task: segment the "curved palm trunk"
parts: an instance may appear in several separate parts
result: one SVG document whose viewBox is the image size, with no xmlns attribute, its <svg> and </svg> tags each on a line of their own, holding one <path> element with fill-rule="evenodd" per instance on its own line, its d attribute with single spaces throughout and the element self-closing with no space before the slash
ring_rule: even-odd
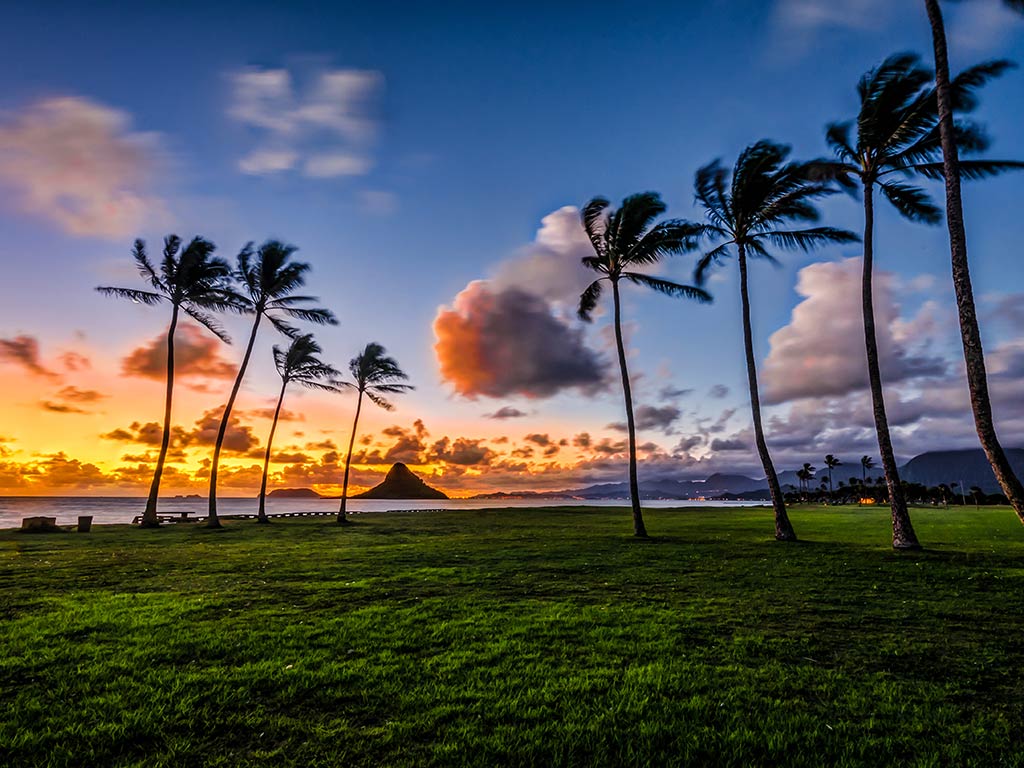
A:
<svg viewBox="0 0 1024 768">
<path fill-rule="evenodd" d="M 944 166 L 947 224 L 949 233 L 953 283 L 956 295 L 962 342 L 972 409 L 979 439 L 999 484 L 1020 520 L 1024 524 L 1024 487 L 1014 471 L 996 434 L 988 388 L 984 355 L 971 283 L 961 196 L 961 185 L 958 152 L 955 140 L 952 110 L 949 101 L 950 82 L 946 36 L 941 10 L 937 0 L 925 0 L 934 42 L 939 123 Z"/>
<path fill-rule="evenodd" d="M 648 536 L 642 516 L 638 483 L 637 461 L 635 427 L 631 389 L 621 328 L 620 295 L 617 281 L 612 279 L 614 315 L 614 328 L 624 396 L 627 422 L 629 465 L 629 482 L 634 530 L 634 536 L 645 538 Z"/>
<path fill-rule="evenodd" d="M 738 259 L 740 274 L 742 313 L 745 352 L 753 422 L 756 445 L 770 491 L 774 511 L 775 529 L 775 538 L 780 541 L 796 541 L 797 537 L 788 516 L 783 495 L 773 463 L 770 456 L 764 435 L 761 416 L 755 356 L 753 346 L 748 285 L 747 264 L 745 248 L 742 244 L 738 244 Z"/>
<path fill-rule="evenodd" d="M 920 544 L 913 529 L 900 480 L 890 437 L 881 379 L 873 307 L 873 183 L 865 183 L 864 190 L 865 225 L 863 243 L 864 249 L 862 283 L 862 307 L 869 380 L 877 437 L 890 500 L 892 527 L 892 547 L 899 549 L 920 549 Z"/>
<path fill-rule="evenodd" d="M 206 526 L 210 528 L 221 528 L 217 512 L 217 483 L 219 460 L 231 414 L 234 404 L 250 359 L 262 315 L 257 313 L 255 317 L 247 347 L 222 416 L 215 445 L 211 468 L 208 515 Z"/>
<path fill-rule="evenodd" d="M 269 519 L 266 515 L 265 508 L 266 492 L 267 488 L 269 467 L 272 446 L 287 385 L 286 378 L 283 382 L 278 402 L 274 414 L 272 426 L 268 439 L 265 456 L 259 499 L 258 516 L 258 523 L 269 523 Z"/>
<path fill-rule="evenodd" d="M 154 528 L 159 526 L 159 519 L 157 515 L 157 507 L 161 480 L 169 445 L 172 426 L 171 421 L 173 387 L 174 381 L 174 336 L 178 319 L 179 307 L 176 303 L 172 311 L 172 317 L 167 336 L 167 365 L 164 425 L 160 451 L 146 506 L 141 523 L 141 527 Z"/>
<path fill-rule="evenodd" d="M 348 522 L 346 509 L 347 499 L 347 492 L 349 480 L 351 462 L 359 419 L 361 410 L 361 404 L 363 396 L 363 390 L 359 390 L 355 415 L 346 460 L 343 482 L 343 489 L 337 521 L 340 525 Z"/>
</svg>

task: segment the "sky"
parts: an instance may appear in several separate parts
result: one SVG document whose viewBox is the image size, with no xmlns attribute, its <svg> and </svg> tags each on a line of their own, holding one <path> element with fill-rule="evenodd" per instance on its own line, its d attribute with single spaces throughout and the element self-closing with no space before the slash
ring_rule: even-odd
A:
<svg viewBox="0 0 1024 768">
<path fill-rule="evenodd" d="M 0 38 L 9 65 L 0 70 L 0 404 L 0 495 L 140 495 L 148 489 L 163 410 L 162 342 L 170 310 L 109 299 L 92 290 L 99 284 L 144 288 L 130 258 L 135 237 L 157 254 L 167 233 L 210 238 L 230 261 L 247 242 L 276 238 L 294 244 L 311 268 L 308 290 L 339 317 L 338 327 L 314 329 L 327 360 L 342 368 L 368 341 L 381 342 L 408 373 L 416 391 L 397 398 L 395 411 L 363 408 L 353 477 L 356 490 L 376 484 L 393 461 L 402 461 L 449 494 L 570 488 L 625 479 L 623 407 L 607 310 L 588 325 L 575 318 L 575 302 L 588 279 L 578 260 L 589 252 L 577 211 L 591 197 L 659 191 L 673 217 L 700 219 L 692 191 L 695 170 L 716 157 L 730 165 L 743 147 L 763 137 L 785 142 L 803 159 L 824 155 L 823 126 L 855 115 L 858 76 L 892 52 L 917 51 L 930 61 L 930 32 L 918 0 L 716 0 L 698 3 L 180 3 L 171 14 L 162 3 L 8 4 Z M 752 265 L 753 318 L 770 447 L 780 471 L 835 453 L 851 465 L 877 451 L 867 390 L 859 302 L 860 246 L 844 245 Z M 627 289 L 623 312 L 639 429 L 641 478 L 701 479 L 718 470 L 762 477 L 753 444 L 743 361 L 736 266 L 728 263 L 710 279 L 710 307 Z M 897 456 L 977 445 L 964 383 L 944 227 L 908 223 L 882 207 L 876 232 L 876 309 L 888 405 Z M 1000 435 L 1008 446 L 1024 445 L 1024 289 L 1022 173 L 965 187 L 970 253 Z M 204 493 L 213 438 L 242 350 L 247 321 L 229 317 L 230 347 L 194 325 L 181 327 L 172 448 L 164 493 Z M 271 487 L 338 488 L 355 405 L 353 396 L 289 390 L 272 454 Z M 226 496 L 255 493 L 279 383 L 270 350 L 283 339 L 262 330 L 229 433 L 220 483 Z M 1024 22 L 991 0 L 946 5 L 954 70 L 994 57 L 1024 62 Z M 994 140 L 990 157 L 1024 159 L 1024 71 L 1014 70 L 986 88 L 978 115 Z M 826 224 L 861 230 L 858 203 L 838 196 L 821 206 Z M 697 257 L 685 254 L 660 265 L 658 274 L 688 283 Z"/>
</svg>

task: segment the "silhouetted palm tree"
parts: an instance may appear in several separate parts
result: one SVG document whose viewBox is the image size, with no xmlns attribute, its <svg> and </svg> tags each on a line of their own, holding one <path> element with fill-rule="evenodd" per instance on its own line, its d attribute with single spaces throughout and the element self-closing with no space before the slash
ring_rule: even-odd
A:
<svg viewBox="0 0 1024 768">
<path fill-rule="evenodd" d="M 862 470 L 862 482 L 864 485 L 868 485 L 867 471 L 875 467 L 873 459 L 867 455 L 861 456 L 860 462 Z"/>
<path fill-rule="evenodd" d="M 145 527 L 158 527 L 157 506 L 161 479 L 169 446 L 174 378 L 174 338 L 180 312 L 184 312 L 226 343 L 230 343 L 228 336 L 206 312 L 239 309 L 238 304 L 230 289 L 230 268 L 226 261 L 213 257 L 215 244 L 198 236 L 182 249 L 180 237 L 169 235 L 164 242 L 163 257 L 158 270 L 149 260 L 142 239 L 135 240 L 133 255 L 138 271 L 154 290 L 150 291 L 104 286 L 96 288 L 102 293 L 132 300 L 137 303 L 152 305 L 167 302 L 172 306 L 171 318 L 167 333 L 167 363 L 164 423 L 159 455 L 141 524 Z"/>
<path fill-rule="evenodd" d="M 832 477 L 833 469 L 842 465 L 842 460 L 831 454 L 829 454 L 824 457 L 824 462 L 828 472 L 829 495 L 831 496 L 833 492 Z"/>
<path fill-rule="evenodd" d="M 892 446 L 883 394 L 873 310 L 873 271 L 874 193 L 876 188 L 907 219 L 936 225 L 941 219 L 941 212 L 922 189 L 892 177 L 918 174 L 933 176 L 942 169 L 936 162 L 941 152 L 935 92 L 929 85 L 934 74 L 920 64 L 916 54 L 894 54 L 862 77 L 858 85 L 860 108 L 856 121 L 829 124 L 825 138 L 839 159 L 830 165 L 830 172 L 854 194 L 862 190 L 864 211 L 864 250 L 862 276 L 862 307 L 869 380 L 878 443 L 890 499 L 894 548 L 913 549 L 920 547 L 910 519 Z M 961 120 L 956 126 L 957 142 L 964 151 L 978 152 L 988 145 L 980 127 Z M 982 65 L 966 71 L 957 81 L 956 92 L 965 98 L 999 69 L 990 65 Z M 990 161 L 971 161 L 970 165 L 981 176 L 996 171 Z M 856 124 L 856 143 L 851 143 L 850 132 Z"/>
<path fill-rule="evenodd" d="M 259 498 L 258 523 L 269 523 L 265 510 L 265 502 L 272 446 L 286 390 L 289 384 L 294 383 L 307 388 L 325 391 L 337 392 L 340 388 L 333 382 L 342 374 L 338 370 L 320 360 L 321 347 L 314 340 L 312 334 L 306 334 L 293 339 L 287 349 L 283 350 L 277 344 L 273 348 L 273 359 L 282 381 L 280 393 L 274 413 L 272 426 L 267 443 Z"/>
<path fill-rule="evenodd" d="M 855 242 L 858 238 L 852 233 L 830 227 L 786 229 L 796 222 L 815 222 L 820 217 L 813 202 L 836 191 L 829 183 L 809 180 L 810 164 L 788 161 L 789 148 L 763 139 L 748 147 L 740 154 L 732 173 L 731 185 L 727 186 L 730 173 L 717 160 L 701 168 L 696 174 L 696 196 L 705 209 L 707 222 L 702 233 L 721 243 L 701 259 L 697 269 L 697 281 L 701 283 L 710 266 L 735 248 L 739 267 L 744 343 L 755 440 L 773 502 L 776 540 L 795 541 L 796 535 L 786 511 L 783 497 L 763 432 L 751 322 L 747 271 L 749 258 L 760 258 L 776 263 L 766 246 L 807 251 L 824 244 Z"/>
<path fill-rule="evenodd" d="M 411 385 L 403 383 L 408 377 L 395 360 L 387 355 L 384 347 L 372 341 L 354 358 L 349 362 L 349 370 L 353 380 L 338 382 L 339 386 L 354 390 L 358 392 L 357 405 L 346 460 L 341 500 L 337 522 L 344 525 L 347 521 L 346 502 L 351 462 L 361 409 L 362 400 L 364 395 L 376 405 L 390 411 L 394 406 L 382 395 L 389 394 L 402 394 L 415 388 Z"/>
<path fill-rule="evenodd" d="M 632 195 L 624 199 L 619 209 L 611 210 L 609 201 L 601 197 L 594 197 L 582 210 L 582 221 L 595 255 L 582 258 L 583 265 L 601 275 L 581 293 L 578 311 L 579 317 L 588 322 L 601 296 L 605 280 L 611 285 L 613 304 L 613 323 L 625 403 L 629 458 L 629 482 L 635 536 L 647 537 L 641 509 L 638 484 L 635 427 L 631 389 L 621 328 L 620 282 L 624 280 L 675 297 L 683 297 L 703 302 L 711 302 L 710 294 L 700 288 L 681 284 L 646 274 L 643 270 L 657 263 L 667 256 L 689 252 L 697 248 L 700 226 L 679 220 L 665 220 L 655 225 L 655 221 L 667 208 L 657 193 L 648 192 Z"/>
<path fill-rule="evenodd" d="M 253 315 L 253 322 L 248 344 L 223 413 L 216 440 L 210 471 L 209 507 L 207 525 L 212 528 L 221 527 L 217 513 L 217 480 L 220 455 L 234 404 L 247 368 L 261 322 L 264 317 L 279 331 L 290 337 L 297 336 L 297 330 L 282 318 L 293 318 L 320 324 L 337 324 L 337 320 L 329 310 L 304 306 L 316 301 L 315 297 L 294 295 L 294 291 L 303 286 L 310 267 L 307 263 L 289 262 L 297 247 L 269 239 L 254 252 L 252 244 L 248 244 L 238 255 L 235 277 L 241 283 L 241 292 L 235 295 L 244 313 Z"/>
<path fill-rule="evenodd" d="M 975 501 L 976 505 L 976 510 L 980 508 L 980 503 L 981 497 L 983 492 L 981 488 L 977 486 L 971 486 L 970 492 Z"/>
<path fill-rule="evenodd" d="M 979 439 L 1001 488 L 1024 524 L 1024 486 L 1016 475 L 996 434 L 988 388 L 984 354 L 971 281 L 961 194 L 961 176 L 970 179 L 1000 171 L 1008 167 L 1021 167 L 1019 163 L 982 164 L 962 162 L 959 157 L 958 132 L 953 113 L 973 110 L 977 102 L 971 95 L 958 93 L 956 80 L 950 81 L 947 43 L 944 23 L 938 0 L 924 0 L 932 31 L 936 68 L 935 77 L 942 156 L 942 163 L 934 177 L 945 179 L 947 225 L 949 233 L 952 275 L 956 298 L 971 404 Z M 1004 0 L 1005 5 L 1024 14 L 1024 0 Z M 994 62 L 987 77 L 1006 69 L 1006 62 Z"/>
<path fill-rule="evenodd" d="M 816 468 L 809 463 L 804 463 L 802 469 L 805 474 L 805 492 L 809 494 L 810 492 L 810 481 L 815 478 Z"/>
</svg>

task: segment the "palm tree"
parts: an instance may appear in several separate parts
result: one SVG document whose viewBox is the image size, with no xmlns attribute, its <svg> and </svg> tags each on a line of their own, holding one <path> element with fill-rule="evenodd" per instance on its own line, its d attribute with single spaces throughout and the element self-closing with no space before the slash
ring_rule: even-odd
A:
<svg viewBox="0 0 1024 768">
<path fill-rule="evenodd" d="M 818 221 L 819 213 L 813 202 L 836 191 L 831 185 L 822 181 L 809 181 L 812 165 L 788 161 L 790 148 L 763 139 L 748 147 L 740 154 L 732 173 L 731 185 L 727 188 L 728 172 L 717 160 L 699 169 L 696 176 L 696 196 L 705 209 L 707 221 L 702 233 L 721 243 L 702 258 L 697 268 L 697 282 L 701 283 L 707 270 L 735 247 L 739 267 L 744 341 L 755 441 L 772 498 L 776 540 L 795 541 L 796 535 L 786 511 L 783 497 L 763 432 L 751 323 L 747 268 L 747 258 L 760 258 L 776 263 L 766 246 L 807 251 L 824 244 L 855 242 L 858 238 L 852 233 L 830 227 L 786 228 L 794 223 Z"/>
<path fill-rule="evenodd" d="M 158 527 L 157 506 L 161 479 L 169 446 L 174 378 L 174 339 L 180 312 L 185 313 L 226 343 L 230 343 L 230 339 L 207 312 L 238 309 L 237 302 L 229 289 L 231 272 L 227 262 L 213 256 L 216 247 L 213 243 L 200 237 L 195 237 L 182 249 L 182 241 L 177 235 L 168 235 L 164 241 L 163 257 L 158 271 L 148 258 L 144 241 L 137 239 L 134 244 L 133 256 L 140 274 L 153 290 L 149 291 L 106 286 L 96 287 L 99 292 L 151 306 L 165 302 L 171 304 L 171 318 L 167 333 L 167 366 L 164 423 L 160 450 L 141 525 L 145 527 Z"/>
<path fill-rule="evenodd" d="M 624 280 L 675 297 L 683 297 L 706 303 L 711 301 L 711 296 L 701 288 L 681 284 L 646 274 L 643 270 L 661 261 L 664 257 L 689 252 L 697 248 L 700 225 L 673 219 L 653 223 L 667 208 L 657 193 L 645 192 L 626 197 L 618 210 L 611 210 L 608 199 L 596 197 L 589 201 L 582 211 L 582 221 L 595 255 L 582 258 L 582 264 L 600 275 L 580 296 L 578 316 L 588 322 L 603 292 L 603 284 L 606 280 L 611 286 L 613 305 L 613 323 L 625 404 L 629 458 L 629 477 L 634 533 L 638 537 L 647 537 L 641 509 L 637 473 L 636 439 L 631 388 L 621 328 L 620 282 Z"/>
<path fill-rule="evenodd" d="M 802 469 L 805 474 L 805 493 L 810 494 L 810 481 L 815 478 L 816 468 L 809 463 L 804 463 Z"/>
<path fill-rule="evenodd" d="M 997 172 L 1009 167 L 1023 167 L 1020 163 L 979 164 L 960 161 L 954 111 L 968 111 L 976 106 L 976 101 L 957 92 L 956 81 L 950 79 L 947 43 L 943 18 L 938 0 L 924 0 L 932 32 L 936 67 L 935 76 L 939 133 L 941 141 L 942 162 L 933 177 L 945 179 L 946 217 L 949 234 L 953 284 L 955 291 L 972 409 L 979 439 L 1001 488 L 1024 524 L 1024 486 L 1016 475 L 996 434 L 988 388 L 984 354 L 971 281 L 961 194 L 961 177 L 975 178 Z M 1024 14 L 1024 0 L 1004 0 L 1005 5 Z M 1005 62 L 995 62 L 992 68 L 1006 69 Z"/>
<path fill-rule="evenodd" d="M 409 377 L 401 369 L 396 360 L 386 355 L 386 349 L 378 343 L 371 342 L 354 358 L 348 363 L 352 381 L 339 381 L 337 385 L 358 391 L 357 405 L 346 460 L 341 500 L 337 522 L 342 525 L 348 522 L 346 509 L 347 495 L 351 462 L 361 409 L 362 400 L 364 395 L 378 406 L 390 411 L 395 406 L 382 396 L 388 394 L 402 394 L 415 388 L 411 385 L 403 383 Z"/>
<path fill-rule="evenodd" d="M 828 478 L 829 494 L 831 498 L 833 493 L 832 476 L 833 469 L 842 465 L 842 460 L 831 454 L 829 454 L 824 457 L 824 462 L 828 472 Z M 841 481 L 839 485 L 843 485 Z"/>
<path fill-rule="evenodd" d="M 875 464 L 873 458 L 867 455 L 861 456 L 860 462 L 862 470 L 862 482 L 864 485 L 868 485 L 867 471 L 874 468 Z"/>
<path fill-rule="evenodd" d="M 977 486 L 971 486 L 970 492 L 975 501 L 976 505 L 976 510 L 980 510 L 980 502 L 981 496 L 983 492 L 981 488 Z"/>
<path fill-rule="evenodd" d="M 921 66 L 916 54 L 894 54 L 862 77 L 858 85 L 860 108 L 856 121 L 829 124 L 825 137 L 839 160 L 828 165 L 828 172 L 855 195 L 859 188 L 863 193 L 864 219 L 864 253 L 862 275 L 862 308 L 870 388 L 877 437 L 890 500 L 894 548 L 913 549 L 921 547 L 912 526 L 895 459 L 884 402 L 873 311 L 873 271 L 874 193 L 876 188 L 908 220 L 937 225 L 941 220 L 941 211 L 921 188 L 893 179 L 893 174 L 933 176 L 941 171 L 936 162 L 941 151 L 935 90 L 926 86 L 932 82 L 933 72 Z M 988 145 L 982 129 L 962 120 L 956 124 L 956 144 L 966 152 L 979 152 Z M 964 99 L 998 70 L 989 64 L 968 69 L 957 80 L 956 92 Z M 996 172 L 989 161 L 971 161 L 969 165 L 982 175 Z M 850 142 L 850 131 L 856 125 L 856 142 Z"/>
<path fill-rule="evenodd" d="M 238 255 L 235 277 L 241 284 L 242 292 L 236 294 L 236 299 L 245 314 L 252 314 L 253 321 L 248 344 L 223 413 L 216 440 L 210 471 L 209 505 L 207 527 L 221 528 L 217 512 L 217 479 L 220 456 L 232 410 L 249 362 L 261 322 L 264 317 L 279 331 L 292 338 L 299 332 L 282 318 L 294 318 L 320 324 L 337 325 L 337 320 L 329 310 L 304 306 L 318 300 L 314 297 L 294 295 L 294 291 L 304 285 L 310 267 L 307 263 L 289 262 L 297 247 L 269 239 L 254 252 L 252 244 L 246 245 Z"/>
<path fill-rule="evenodd" d="M 287 387 L 291 382 L 310 389 L 335 392 L 340 391 L 334 381 L 341 375 L 338 370 L 320 360 L 321 347 L 314 341 L 311 333 L 294 338 L 287 349 L 283 351 L 277 344 L 273 348 L 273 360 L 282 380 L 281 390 L 274 413 L 272 425 L 267 444 L 259 500 L 258 523 L 269 523 L 265 510 L 265 502 L 272 445 Z"/>
</svg>

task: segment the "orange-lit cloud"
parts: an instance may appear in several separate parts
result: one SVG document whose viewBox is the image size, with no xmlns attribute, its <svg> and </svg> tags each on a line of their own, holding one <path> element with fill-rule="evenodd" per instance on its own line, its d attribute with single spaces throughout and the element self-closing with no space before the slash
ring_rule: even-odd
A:
<svg viewBox="0 0 1024 768">
<path fill-rule="evenodd" d="M 175 337 L 175 375 L 182 377 L 231 378 L 235 375 L 236 366 L 224 359 L 220 353 L 222 342 L 193 324 L 182 324 L 177 330 Z M 148 343 L 131 351 L 122 362 L 122 370 L 127 375 L 162 380 L 166 377 L 167 343 L 165 334 L 159 334 Z"/>
<path fill-rule="evenodd" d="M 38 341 L 35 337 L 27 335 L 20 335 L 10 339 L 0 338 L 0 361 L 19 366 L 33 375 L 50 378 L 58 378 L 58 374 L 48 368 L 42 363 Z"/>
</svg>

